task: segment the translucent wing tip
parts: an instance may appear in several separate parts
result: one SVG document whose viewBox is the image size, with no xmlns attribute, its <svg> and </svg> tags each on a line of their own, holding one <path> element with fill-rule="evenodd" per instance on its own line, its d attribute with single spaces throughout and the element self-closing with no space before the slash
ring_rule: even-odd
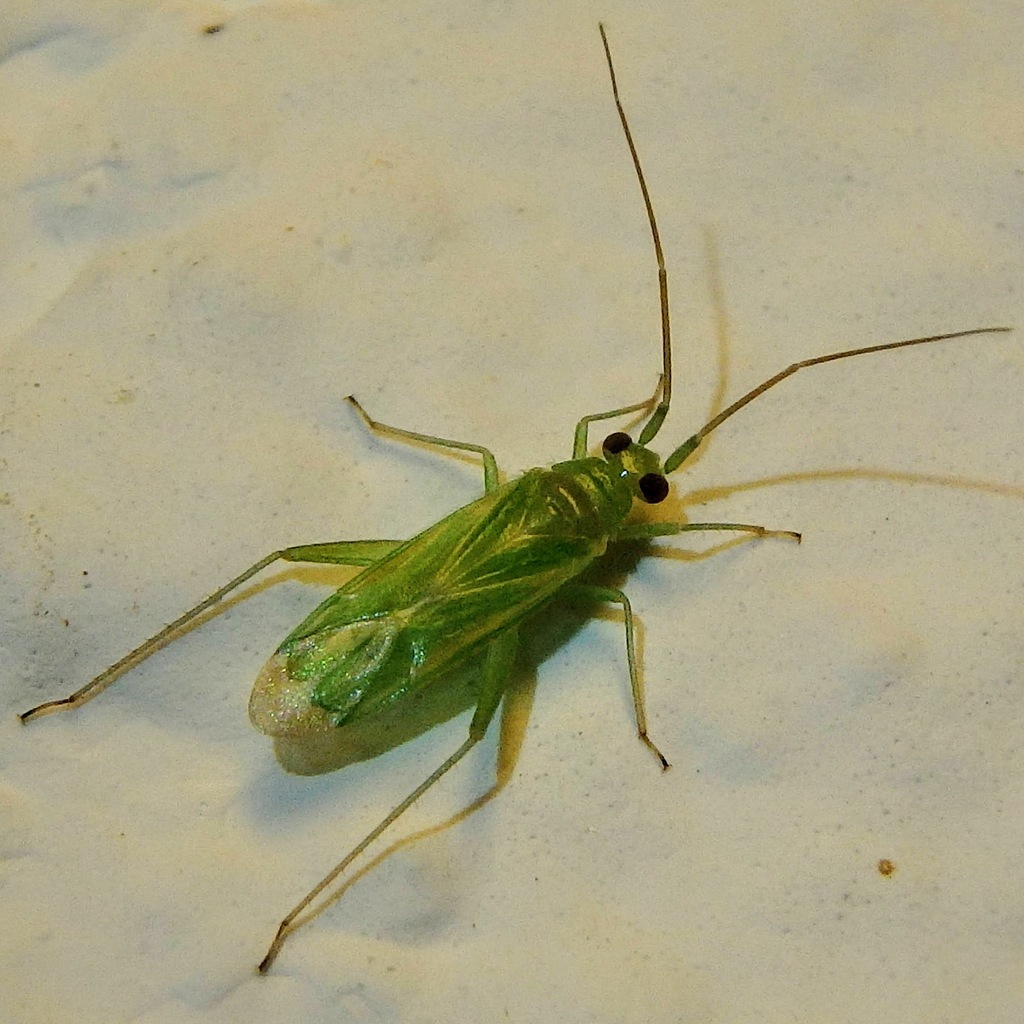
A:
<svg viewBox="0 0 1024 1024">
<path fill-rule="evenodd" d="M 298 681 L 290 677 L 287 670 L 287 657 L 278 651 L 269 660 L 261 671 L 253 688 L 249 704 L 249 719 L 258 730 L 271 737 L 298 739 L 335 730 L 328 712 L 311 702 L 313 680 Z"/>
</svg>

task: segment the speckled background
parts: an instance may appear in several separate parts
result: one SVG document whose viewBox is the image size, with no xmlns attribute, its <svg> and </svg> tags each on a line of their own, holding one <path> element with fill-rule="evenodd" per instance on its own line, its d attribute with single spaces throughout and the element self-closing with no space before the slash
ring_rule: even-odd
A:
<svg viewBox="0 0 1024 1024">
<path fill-rule="evenodd" d="M 567 457 L 577 417 L 643 397 L 659 370 L 651 240 L 611 100 L 596 24 L 604 18 L 661 226 L 672 286 L 678 392 L 661 450 L 667 452 L 730 398 L 795 359 L 853 345 L 1024 319 L 1024 15 L 1018 3 L 668 2 L 147 3 L 8 1 L 0 15 L 0 602 L 0 1018 L 11 1024 L 147 1022 L 758 1022 L 1017 1024 L 1024 1001 L 1024 630 L 1024 331 L 809 370 L 743 412 L 712 438 L 661 514 L 757 522 L 804 531 L 804 544 L 744 543 L 705 559 L 706 539 L 665 544 L 675 555 L 644 560 L 625 584 L 640 619 L 651 732 L 675 764 L 663 777 L 634 737 L 619 618 L 556 618 L 524 648 L 505 736 L 509 785 L 467 821 L 396 851 L 294 938 L 267 979 L 252 974 L 280 917 L 374 822 L 462 741 L 463 717 L 379 758 L 316 777 L 287 776 L 245 716 L 248 688 L 271 649 L 340 575 L 288 571 L 137 669 L 87 708 L 20 728 L 14 713 L 76 687 L 262 554 L 288 543 L 411 534 L 480 492 L 476 466 L 370 438 L 340 399 L 354 391 L 381 420 L 490 445 L 509 474 Z M 498 730 L 394 832 L 395 840 L 452 816 L 493 784 Z"/>
</svg>

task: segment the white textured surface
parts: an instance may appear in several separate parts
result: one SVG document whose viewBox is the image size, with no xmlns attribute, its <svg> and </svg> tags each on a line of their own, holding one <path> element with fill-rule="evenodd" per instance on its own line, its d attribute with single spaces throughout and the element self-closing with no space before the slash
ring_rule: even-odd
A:
<svg viewBox="0 0 1024 1024">
<path fill-rule="evenodd" d="M 0 446 L 3 721 L 0 730 L 0 1016 L 5 1022 L 384 1021 L 1018 1022 L 1024 1001 L 1023 736 L 1024 331 L 808 371 L 723 426 L 677 493 L 724 488 L 686 514 L 803 529 L 805 544 L 743 544 L 713 559 L 648 559 L 626 586 L 642 619 L 651 731 L 676 765 L 662 778 L 633 736 L 620 626 L 610 614 L 551 652 L 533 649 L 538 687 L 511 784 L 468 821 L 390 856 L 289 943 L 269 978 L 252 974 L 280 915 L 387 809 L 460 742 L 463 719 L 375 760 L 311 779 L 286 775 L 245 717 L 247 690 L 270 649 L 321 593 L 290 580 L 263 590 L 164 651 L 81 711 L 19 728 L 14 712 L 74 688 L 261 554 L 286 543 L 410 534 L 479 491 L 473 466 L 369 439 L 339 399 L 353 391 L 383 420 L 491 445 L 508 472 L 566 457 L 576 417 L 643 396 L 657 375 L 656 306 L 649 238 L 606 81 L 596 22 L 604 18 L 661 225 L 673 288 L 679 392 L 662 451 L 699 426 L 723 385 L 731 397 L 797 357 L 920 334 L 1024 319 L 1024 18 L 1019 4 L 888 3 L 538 3 L 81 3 L 7 2 L 0 18 Z M 444 819 L 490 784 L 492 741 L 405 821 L 395 837 Z M 717 251 L 728 372 L 719 376 L 708 265 Z"/>
</svg>

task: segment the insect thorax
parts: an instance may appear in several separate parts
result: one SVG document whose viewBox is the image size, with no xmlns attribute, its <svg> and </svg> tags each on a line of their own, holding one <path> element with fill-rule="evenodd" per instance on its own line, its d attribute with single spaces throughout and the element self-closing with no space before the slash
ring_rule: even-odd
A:
<svg viewBox="0 0 1024 1024">
<path fill-rule="evenodd" d="M 591 536 L 614 534 L 625 519 L 633 506 L 633 487 L 609 463 L 599 458 L 585 458 L 556 464 L 548 470 L 533 471 L 543 475 L 549 513 L 553 516 L 575 524 L 575 532 Z"/>
</svg>

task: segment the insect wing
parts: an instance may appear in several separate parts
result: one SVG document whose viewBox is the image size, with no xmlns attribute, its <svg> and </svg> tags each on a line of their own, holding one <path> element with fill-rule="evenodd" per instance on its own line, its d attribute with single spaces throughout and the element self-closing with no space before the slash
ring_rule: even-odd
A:
<svg viewBox="0 0 1024 1024">
<path fill-rule="evenodd" d="M 605 549 L 607 539 L 579 529 L 579 495 L 567 495 L 561 474 L 535 469 L 457 511 L 404 544 L 350 581 L 322 604 L 286 639 L 259 676 L 249 704 L 253 724 L 269 735 L 295 737 L 332 728 L 369 715 L 444 676 L 481 651 L 490 639 L 536 610 Z"/>
<path fill-rule="evenodd" d="M 280 648 L 267 662 L 254 685 L 249 705 L 250 721 L 263 732 L 271 736 L 297 738 L 310 733 L 327 731 L 343 723 L 349 711 L 362 699 L 394 645 L 399 630 L 394 615 L 374 619 L 361 619 L 342 623 Z M 344 690 L 334 687 L 339 699 L 334 707 L 325 706 L 320 694 L 323 687 L 339 676 L 347 682 Z"/>
</svg>

